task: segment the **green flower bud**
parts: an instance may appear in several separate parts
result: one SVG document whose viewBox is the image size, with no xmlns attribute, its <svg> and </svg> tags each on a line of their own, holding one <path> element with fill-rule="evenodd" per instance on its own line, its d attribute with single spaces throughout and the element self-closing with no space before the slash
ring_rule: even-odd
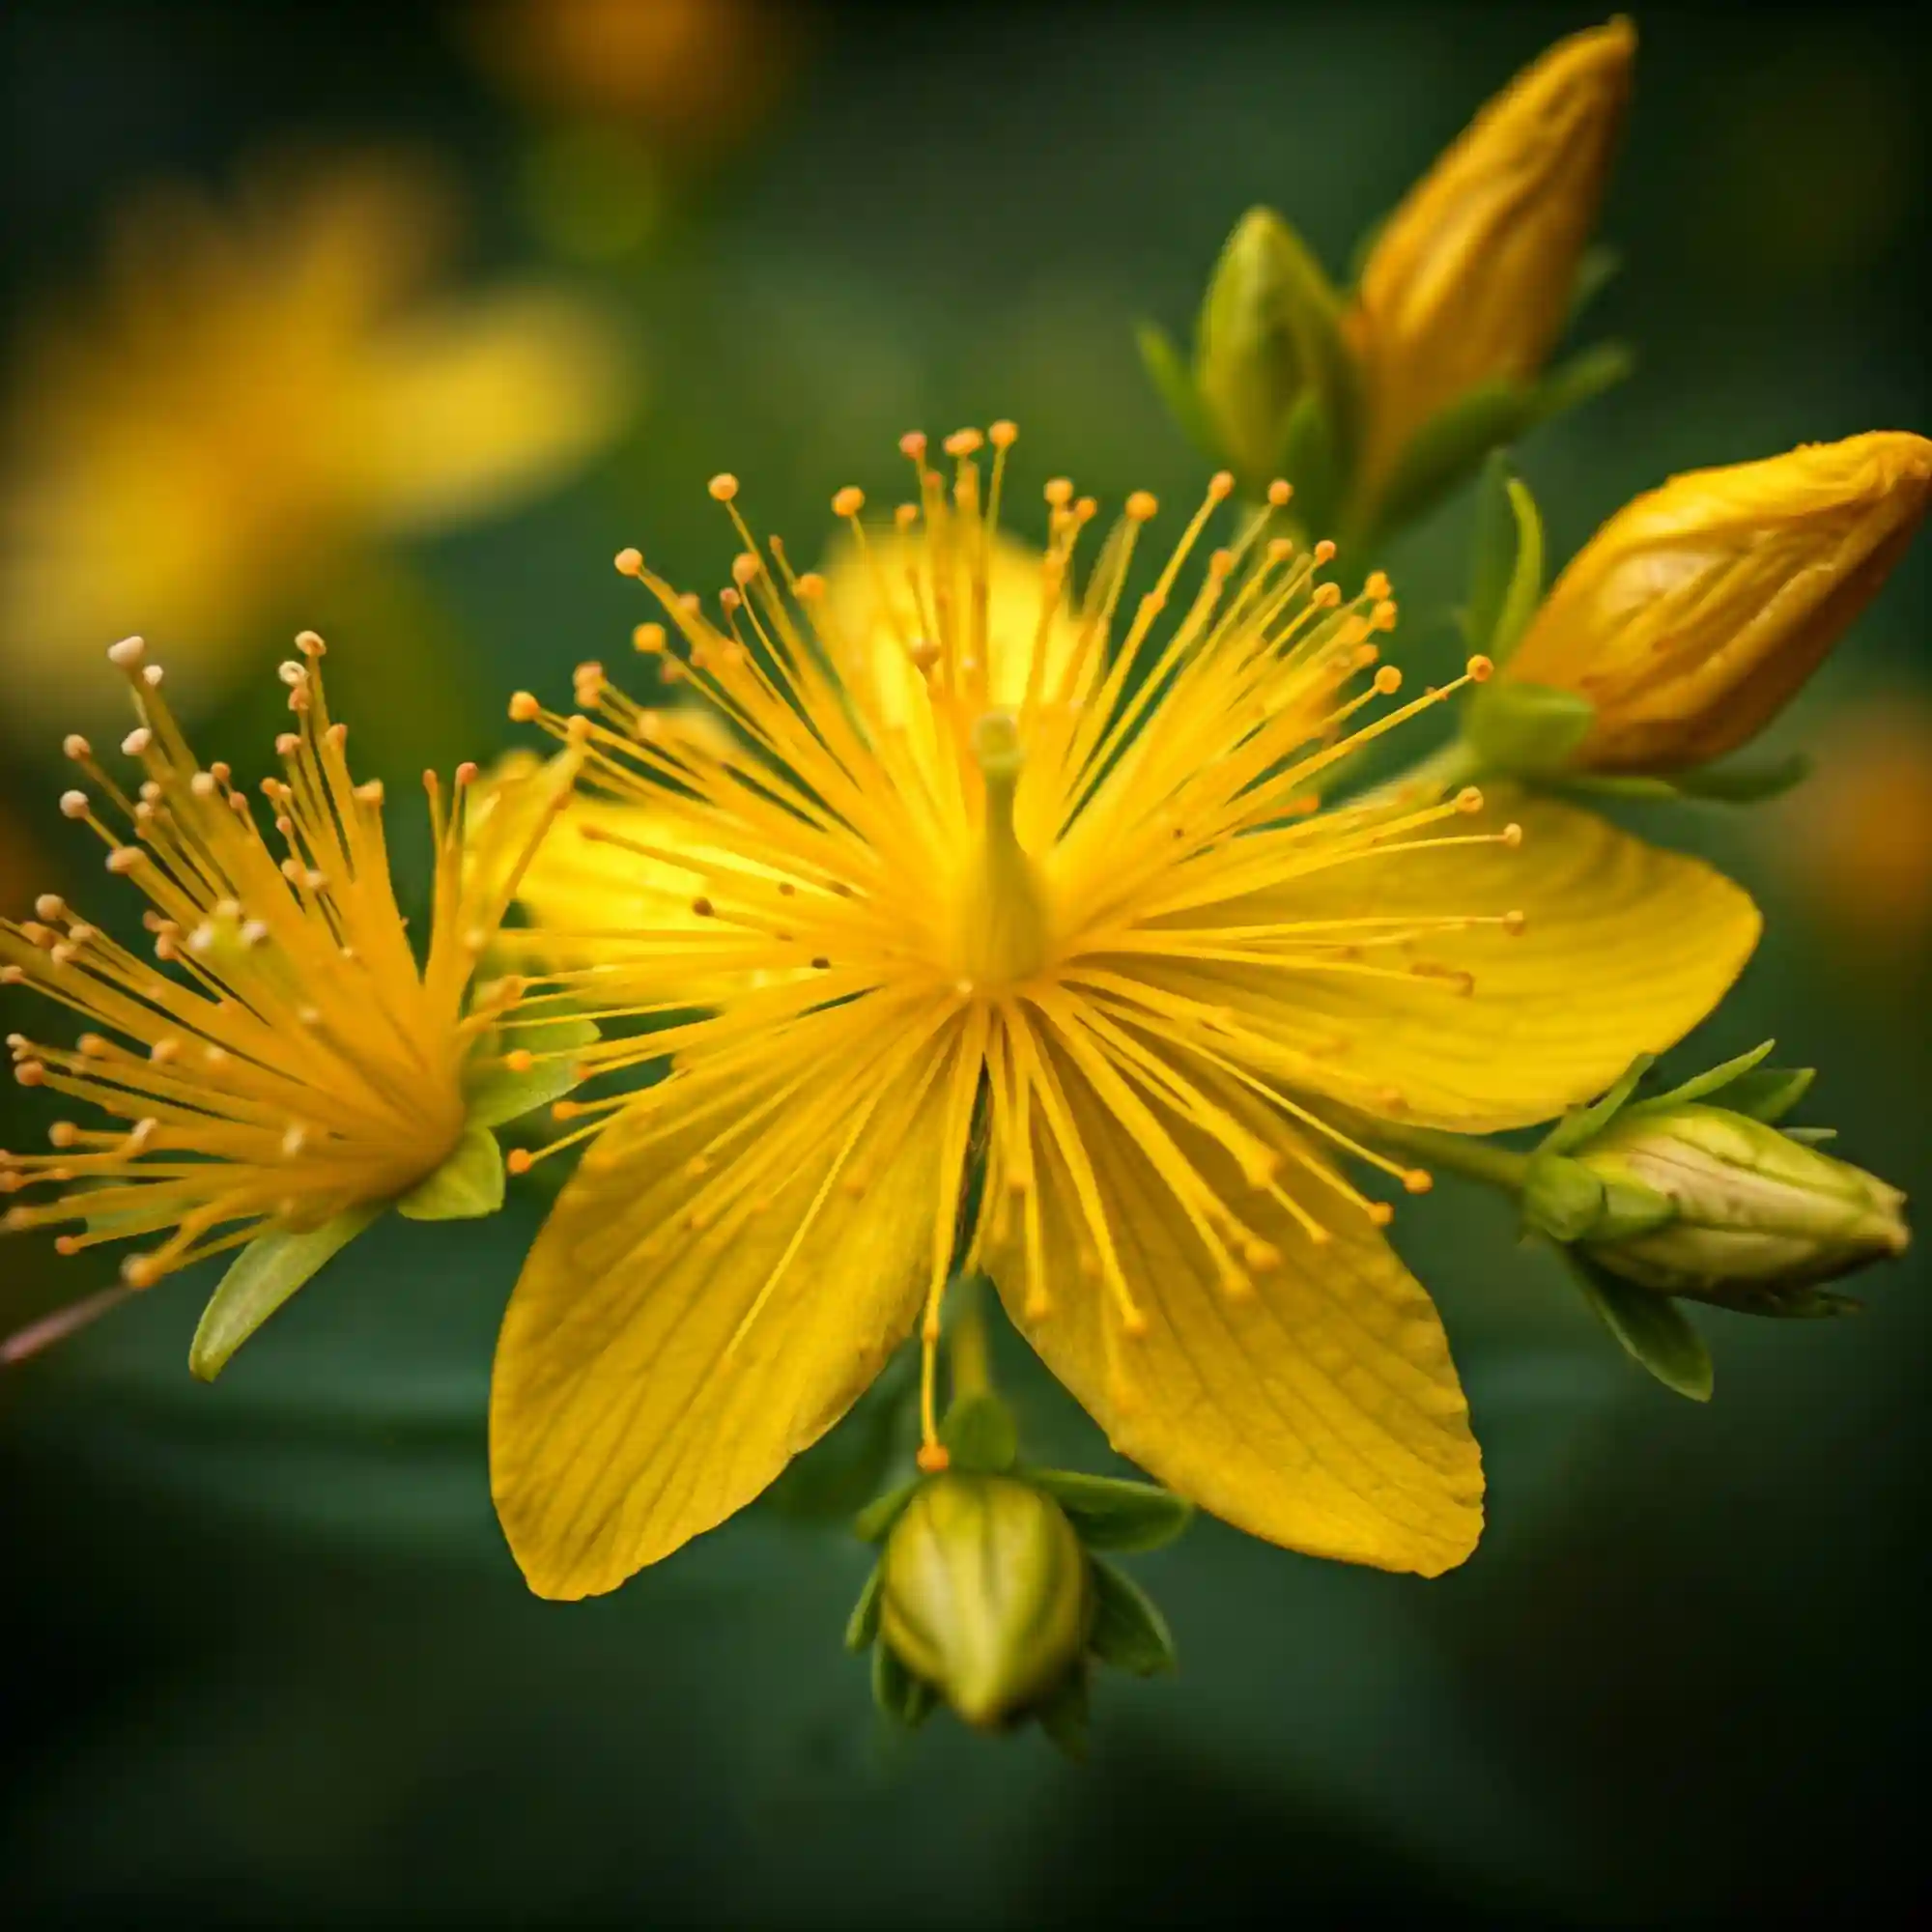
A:
<svg viewBox="0 0 1932 1932">
<path fill-rule="evenodd" d="M 1209 283 L 1199 321 L 1196 350 L 1196 386 L 1212 434 L 1231 467 L 1251 492 L 1267 481 L 1281 458 L 1289 415 L 1307 376 L 1290 315 L 1296 245 L 1286 224 L 1272 211 L 1257 208 L 1243 216 L 1226 242 Z"/>
<path fill-rule="evenodd" d="M 1759 1120 L 1720 1107 L 1685 1103 L 1627 1109 L 1579 1149 L 1535 1156 L 1526 1179 L 1523 1205 L 1532 1222 L 1609 1272 L 1652 1291 L 1771 1314 L 1828 1312 L 1835 1303 L 1805 1292 L 1879 1259 L 1903 1253 L 1909 1241 L 1900 1190 Z"/>
<path fill-rule="evenodd" d="M 933 1687 L 968 1724 L 991 1729 L 1046 1700 L 1079 1663 L 1093 1618 L 1093 1590 L 1088 1557 L 1065 1512 L 1053 1499 L 1022 1482 L 1002 1476 L 947 1473 L 922 1483 L 898 1517 L 887 1540 L 881 1569 L 878 1631 L 885 1644 L 914 1677 Z"/>
</svg>

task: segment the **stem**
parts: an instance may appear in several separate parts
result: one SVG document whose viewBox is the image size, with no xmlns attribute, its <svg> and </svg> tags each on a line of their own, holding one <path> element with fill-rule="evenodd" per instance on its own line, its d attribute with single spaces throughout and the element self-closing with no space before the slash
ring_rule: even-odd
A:
<svg viewBox="0 0 1932 1932">
<path fill-rule="evenodd" d="M 1413 1152 L 1428 1162 L 1514 1194 L 1521 1193 L 1530 1157 L 1476 1138 L 1419 1126 L 1401 1125 L 1382 1119 L 1362 1122 L 1363 1136 Z"/>
<path fill-rule="evenodd" d="M 948 1334 L 951 1394 L 954 1404 L 970 1396 L 993 1393 L 990 1358 L 990 1339 L 983 1284 L 972 1278 L 957 1283 L 958 1305 Z"/>
</svg>

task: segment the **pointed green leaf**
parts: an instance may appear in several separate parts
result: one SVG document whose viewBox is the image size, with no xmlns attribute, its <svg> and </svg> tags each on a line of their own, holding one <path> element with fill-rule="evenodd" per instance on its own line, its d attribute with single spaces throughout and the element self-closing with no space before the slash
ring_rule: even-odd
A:
<svg viewBox="0 0 1932 1932">
<path fill-rule="evenodd" d="M 1665 1386 L 1694 1401 L 1710 1401 L 1714 1384 L 1713 1363 L 1703 1339 L 1671 1298 L 1622 1281 L 1574 1252 L 1569 1257 L 1576 1277 L 1585 1296 L 1628 1353 Z"/>
<path fill-rule="evenodd" d="M 1688 1080 L 1667 1092 L 1648 1097 L 1627 1109 L 1634 1116 L 1650 1116 L 1667 1108 L 1711 1098 L 1758 1066 L 1775 1048 L 1776 1039 L 1767 1039 L 1756 1047 Z"/>
<path fill-rule="evenodd" d="M 1756 803 L 1782 796 L 1804 781 L 1813 769 L 1813 760 L 1802 752 L 1781 758 L 1694 767 L 1674 775 L 1674 783 L 1680 795 L 1703 801 L 1738 804 Z"/>
<path fill-rule="evenodd" d="M 1193 444 L 1212 460 L 1220 460 L 1215 438 L 1200 400 L 1190 370 L 1167 334 L 1152 322 L 1141 322 L 1136 328 L 1136 338 L 1144 367 L 1171 416 Z"/>
<path fill-rule="evenodd" d="M 917 1729 L 929 1715 L 937 1699 L 932 1688 L 914 1676 L 885 1642 L 880 1641 L 873 1647 L 872 1690 L 875 1704 L 888 1719 L 909 1729 Z"/>
<path fill-rule="evenodd" d="M 1442 410 L 1414 434 L 1382 491 L 1377 518 L 1378 527 L 1386 531 L 1416 519 L 1479 465 L 1491 450 L 1513 442 L 1535 417 L 1535 398 L 1520 384 L 1499 381 L 1476 385 Z"/>
<path fill-rule="evenodd" d="M 299 1232 L 277 1230 L 262 1236 L 242 1248 L 207 1302 L 190 1346 L 190 1372 L 203 1380 L 213 1380 L 242 1345 L 341 1249 L 368 1228 L 384 1210 L 382 1203 L 350 1208 L 318 1228 Z"/>
<path fill-rule="evenodd" d="M 1022 1478 L 1058 1501 L 1088 1548 L 1141 1551 L 1161 1548 L 1177 1539 L 1193 1520 L 1193 1505 L 1156 1485 L 1061 1470 L 1027 1468 Z"/>
<path fill-rule="evenodd" d="M 1823 1145 L 1838 1138 L 1838 1129 L 1831 1127 L 1786 1127 L 1781 1130 L 1787 1138 L 1807 1146 Z"/>
<path fill-rule="evenodd" d="M 1120 1570 L 1100 1557 L 1090 1558 L 1095 1602 L 1094 1621 L 1088 1640 L 1088 1651 L 1102 1662 L 1135 1675 L 1153 1675 L 1175 1668 L 1178 1661 L 1173 1639 L 1163 1615 L 1145 1592 Z"/>
<path fill-rule="evenodd" d="M 1768 1124 L 1777 1124 L 1798 1105 L 1814 1082 L 1816 1069 L 1761 1067 L 1742 1075 L 1709 1097 L 1712 1103 Z"/>
<path fill-rule="evenodd" d="M 1628 378 L 1634 366 L 1634 355 L 1627 344 L 1612 341 L 1598 344 L 1577 353 L 1545 377 L 1534 392 L 1530 421 L 1543 422 L 1576 409 Z"/>
<path fill-rule="evenodd" d="M 577 1055 L 600 1037 L 595 1024 L 586 1019 L 573 1017 L 550 1021 L 526 1021 L 491 1030 L 471 1057 L 471 1071 L 466 1084 L 468 1123 L 494 1128 L 564 1096 L 579 1083 L 576 1070 Z M 536 1056 L 527 1071 L 514 1072 L 503 1064 L 503 1057 L 520 1048 Z"/>
<path fill-rule="evenodd" d="M 1556 688 L 1510 679 L 1496 679 L 1480 688 L 1466 706 L 1463 727 L 1466 740 L 1485 765 L 1493 771 L 1531 780 L 1554 778 L 1564 773 L 1574 753 L 1588 734 L 1595 720 L 1595 707 L 1587 697 Z"/>
<path fill-rule="evenodd" d="M 1585 774 L 1567 774 L 1559 790 L 1585 800 L 1596 797 L 1640 801 L 1678 800 L 1681 795 L 1673 779 L 1660 777 Z"/>
<path fill-rule="evenodd" d="M 1090 1685 L 1085 1668 L 1073 1669 L 1035 1712 L 1042 1730 L 1062 1754 L 1076 1763 L 1084 1762 L 1089 1752 L 1090 1729 Z"/>
<path fill-rule="evenodd" d="M 980 1392 L 953 1403 L 941 1426 L 941 1436 L 954 1466 L 963 1472 L 995 1475 L 1009 1471 L 1018 1453 L 1017 1427 L 1005 1404 L 991 1392 Z"/>
<path fill-rule="evenodd" d="M 860 1512 L 853 1523 L 854 1534 L 864 1543 L 876 1544 L 883 1542 L 920 1486 L 921 1479 L 915 1478 L 872 1502 Z"/>
<path fill-rule="evenodd" d="M 878 1636 L 883 1574 L 881 1565 L 875 1564 L 869 1574 L 849 1618 L 844 1636 L 845 1648 L 855 1654 L 865 1651 Z"/>
<path fill-rule="evenodd" d="M 397 1212 L 407 1218 L 426 1221 L 482 1217 L 495 1212 L 502 1206 L 505 1192 L 505 1173 L 502 1153 L 489 1128 L 473 1123 L 466 1127 L 451 1153 L 440 1167 L 395 1203 Z"/>
<path fill-rule="evenodd" d="M 1596 1101 L 1563 1116 L 1535 1151 L 1540 1153 L 1566 1153 L 1580 1146 L 1604 1128 L 1622 1108 L 1655 1062 L 1655 1054 L 1639 1054 L 1613 1086 Z"/>
</svg>

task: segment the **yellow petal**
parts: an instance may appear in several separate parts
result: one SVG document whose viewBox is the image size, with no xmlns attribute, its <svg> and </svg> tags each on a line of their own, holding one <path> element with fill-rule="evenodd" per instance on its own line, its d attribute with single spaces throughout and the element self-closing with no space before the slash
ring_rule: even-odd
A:
<svg viewBox="0 0 1932 1932">
<path fill-rule="evenodd" d="M 356 473 L 348 482 L 375 518 L 400 529 L 432 528 L 505 505 L 557 482 L 621 429 L 633 399 L 633 379 L 613 329 L 588 306 L 550 291 L 513 291 L 396 323 L 372 342 L 348 406 L 355 414 Z"/>
<path fill-rule="evenodd" d="M 1474 1547 L 1482 1526 L 1480 1455 L 1440 1322 L 1427 1295 L 1357 1208 L 1306 1171 L 1286 1170 L 1281 1182 L 1330 1233 L 1318 1244 L 1289 1210 L 1244 1185 L 1230 1157 L 1191 1127 L 1170 1127 L 1178 1148 L 1279 1254 L 1279 1264 L 1254 1274 L 1252 1293 L 1230 1295 L 1208 1250 L 1141 1146 L 1102 1105 L 1062 1051 L 1048 1049 L 1094 1178 L 1108 1234 L 1147 1331 L 1130 1337 L 1104 1284 L 1075 1261 L 1097 1247 L 1064 1167 L 1053 1157 L 1039 1163 L 1040 1208 L 1052 1309 L 1034 1320 L 1019 1246 L 992 1247 L 986 1260 L 1009 1314 L 1051 1368 L 1105 1429 L 1114 1446 L 1172 1489 L 1249 1533 L 1306 1553 L 1434 1576 L 1463 1561 Z"/>
<path fill-rule="evenodd" d="M 1224 909 L 1231 924 L 1345 918 L 1525 915 L 1524 930 L 1513 936 L 1494 924 L 1423 935 L 1405 948 L 1368 947 L 1353 964 L 1287 973 L 1246 966 L 1157 975 L 1165 982 L 1227 1002 L 1306 1061 L 1281 1069 L 1285 1078 L 1370 1112 L 1466 1132 L 1486 1132 L 1545 1120 L 1608 1087 L 1638 1053 L 1667 1049 L 1709 1014 L 1732 983 L 1755 946 L 1762 923 L 1748 895 L 1701 861 L 1648 845 L 1584 810 L 1496 788 L 1483 815 L 1448 821 L 1450 834 L 1521 826 L 1521 844 L 1463 844 L 1346 862 Z"/>
<path fill-rule="evenodd" d="M 564 1191 L 530 1253 L 504 1318 L 492 1382 L 492 1489 L 511 1548 L 536 1593 L 565 1600 L 605 1592 L 743 1507 L 842 1414 L 906 1332 L 929 1276 L 939 1208 L 949 1251 L 958 1177 L 945 1174 L 942 1057 L 957 1040 L 863 1001 L 810 1015 L 744 1055 L 716 1054 L 603 1134 Z"/>
</svg>

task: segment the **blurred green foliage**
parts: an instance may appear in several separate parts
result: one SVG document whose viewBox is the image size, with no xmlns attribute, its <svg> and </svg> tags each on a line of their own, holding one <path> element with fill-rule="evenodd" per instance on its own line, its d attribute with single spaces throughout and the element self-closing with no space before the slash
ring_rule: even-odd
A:
<svg viewBox="0 0 1932 1932">
<path fill-rule="evenodd" d="M 1516 1253 L 1505 1205 L 1446 1185 L 1395 1231 L 1439 1296 L 1487 1453 L 1492 1529 L 1471 1565 L 1432 1585 L 1283 1555 L 1208 1523 L 1144 1565 L 1180 1648 L 1178 1683 L 1107 1682 L 1084 1771 L 1029 1738 L 996 1748 L 937 1722 L 910 1743 L 880 1736 L 840 1631 L 868 1556 L 811 1516 L 894 1450 L 890 1421 L 862 1411 L 837 1463 L 607 1600 L 562 1608 L 527 1598 L 491 1520 L 482 1429 L 492 1334 L 540 1202 L 483 1224 L 384 1223 L 208 1389 L 185 1366 L 202 1282 L 173 1282 L 0 1386 L 0 1509 L 9 1684 L 0 1843 L 12 1921 L 1010 1923 L 1151 1920 L 1307 1904 L 1584 1919 L 1853 1907 L 1919 1882 L 1908 1832 L 1923 1709 L 1928 1314 L 1924 1250 L 1875 1277 L 1861 1321 L 1763 1325 L 1699 1312 L 1720 1362 L 1711 1408 L 1676 1403 L 1617 1352 L 1548 1254 Z M 518 517 L 416 546 L 291 619 L 328 634 L 371 767 L 399 786 L 424 762 L 510 743 L 497 700 L 516 683 L 556 692 L 579 658 L 621 659 L 637 603 L 608 558 L 633 541 L 686 582 L 719 581 L 734 544 L 701 481 L 730 467 L 755 517 L 809 553 L 835 485 L 895 486 L 898 432 L 1013 415 L 1028 461 L 1115 500 L 1133 485 L 1190 497 L 1199 473 L 1137 364 L 1134 317 L 1183 327 L 1229 223 L 1258 198 L 1277 204 L 1335 262 L 1517 65 L 1589 16 L 1567 8 L 822 9 L 753 53 L 785 66 L 731 150 L 557 139 L 558 118 L 497 93 L 449 9 L 19 2 L 2 22 L 11 310 L 79 275 L 106 210 L 158 173 L 218 181 L 244 156 L 403 138 L 454 161 L 481 212 L 478 267 L 574 276 L 628 316 L 651 397 L 635 431 L 577 482 Z M 1928 45 L 1907 15 L 1842 7 L 1644 11 L 1634 123 L 1605 228 L 1628 262 L 1597 318 L 1640 348 L 1633 383 L 1522 447 L 1556 565 L 1619 503 L 1669 471 L 1879 427 L 1926 428 Z M 1764 897 L 1772 933 L 1735 999 L 1682 1058 L 1687 1072 L 1771 1035 L 1824 1077 L 1844 1151 L 1922 1198 L 1932 1179 L 1922 906 L 1848 948 L 1783 861 L 1804 792 L 1784 815 L 1630 807 L 1631 825 L 1708 852 Z M 1925 698 L 1929 569 L 1921 549 L 1768 745 L 1795 749 L 1873 692 Z M 53 811 L 53 744 L 0 772 L 9 894 L 66 889 L 97 863 Z M 1466 493 L 1389 554 L 1409 631 L 1450 662 L 1472 508 Z M 1013 1344 L 1001 1366 L 1035 1454 L 1110 1467 L 1088 1423 Z M 105 1278 L 19 1241 L 0 1252 L 10 1320 Z M 650 219 L 556 221 L 555 204 L 649 153 Z M 275 729 L 271 634 L 256 680 L 203 727 L 241 765 Z M 29 1124 L 6 1097 L 0 1140 Z"/>
</svg>

